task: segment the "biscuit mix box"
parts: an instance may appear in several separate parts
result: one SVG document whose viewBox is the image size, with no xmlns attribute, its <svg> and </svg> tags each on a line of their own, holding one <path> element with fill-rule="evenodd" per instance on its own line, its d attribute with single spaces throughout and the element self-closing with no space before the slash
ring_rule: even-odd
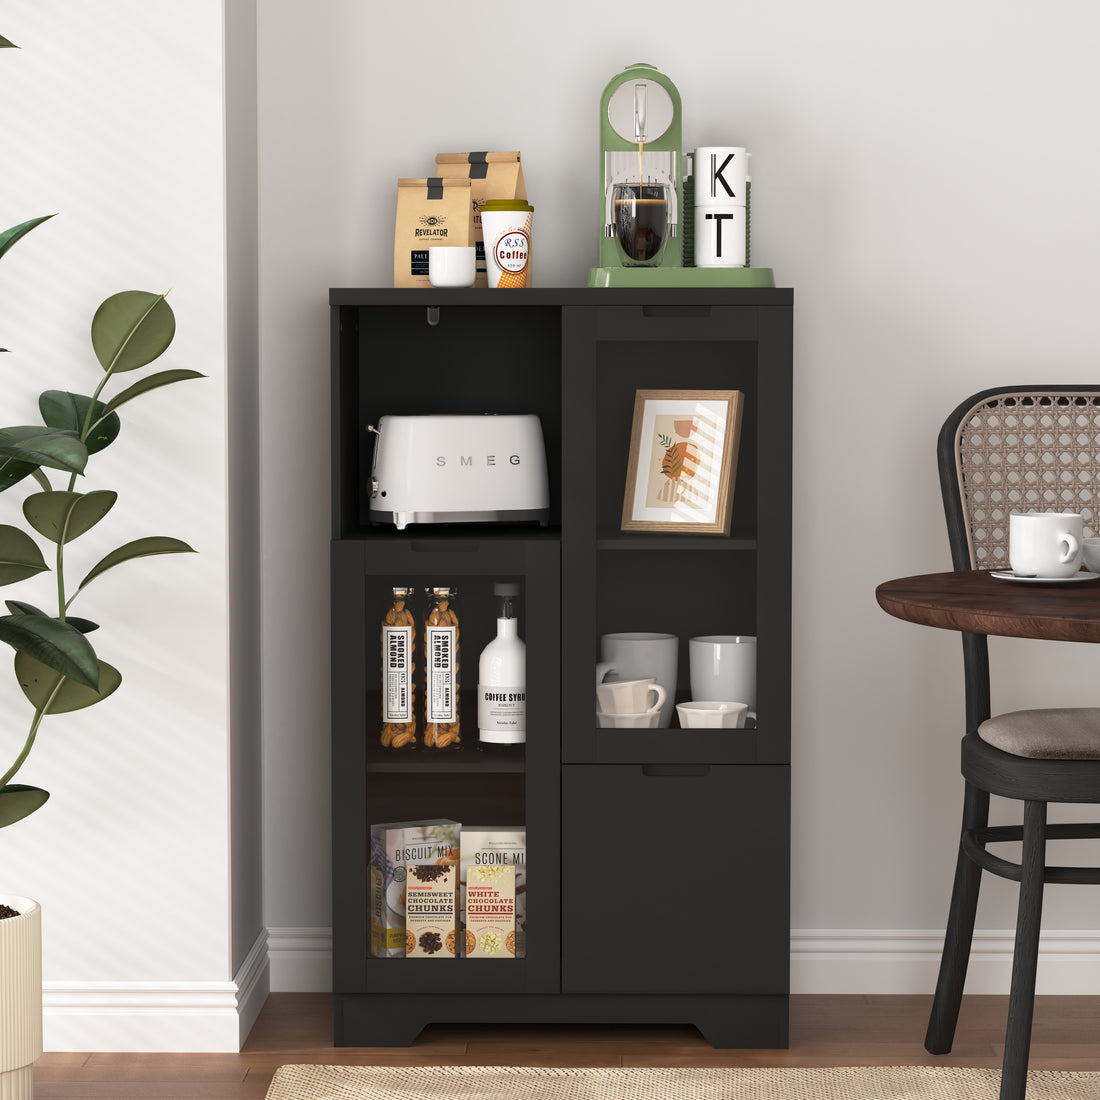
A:
<svg viewBox="0 0 1100 1100">
<path fill-rule="evenodd" d="M 405 952 L 408 957 L 456 958 L 456 929 L 457 865 L 431 863 L 427 864 L 411 864 L 407 867 L 406 886 L 406 919 Z"/>
<path fill-rule="evenodd" d="M 432 819 L 419 821 L 372 824 L 370 831 L 370 954 L 375 957 L 406 957 L 406 890 L 407 868 L 409 864 L 427 864 L 441 866 L 455 866 L 458 861 L 461 824 L 450 819 Z"/>
<path fill-rule="evenodd" d="M 465 953 L 467 958 L 512 959 L 516 954 L 515 915 L 515 868 L 509 865 L 494 864 L 471 867 L 468 871 L 466 889 Z"/>
</svg>

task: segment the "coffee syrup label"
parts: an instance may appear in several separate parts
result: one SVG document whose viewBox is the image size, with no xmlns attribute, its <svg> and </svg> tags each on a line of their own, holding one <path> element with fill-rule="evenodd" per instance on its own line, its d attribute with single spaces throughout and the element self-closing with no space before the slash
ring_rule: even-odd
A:
<svg viewBox="0 0 1100 1100">
<path fill-rule="evenodd" d="M 411 695 L 411 664 L 412 628 L 407 626 L 384 626 L 382 631 L 384 676 L 383 695 L 383 721 L 389 723 L 404 723 L 412 720 Z"/>
<path fill-rule="evenodd" d="M 428 688 L 426 721 L 444 723 L 456 721 L 457 705 L 455 686 L 455 628 L 451 626 L 428 626 L 426 630 L 426 649 L 429 665 L 427 672 Z"/>
<path fill-rule="evenodd" d="M 478 697 L 478 723 L 480 740 L 496 743 L 524 743 L 525 737 L 526 687 L 488 686 L 479 684 Z"/>
</svg>

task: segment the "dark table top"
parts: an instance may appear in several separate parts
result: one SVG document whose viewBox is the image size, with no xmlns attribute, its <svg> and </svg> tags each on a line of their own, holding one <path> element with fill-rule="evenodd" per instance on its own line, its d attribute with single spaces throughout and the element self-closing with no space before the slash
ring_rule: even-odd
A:
<svg viewBox="0 0 1100 1100">
<path fill-rule="evenodd" d="M 1100 642 L 1100 580 L 1057 584 L 1033 584 L 993 578 L 988 571 L 954 571 L 889 580 L 876 587 L 876 598 L 880 606 L 894 617 L 925 625 L 980 634 L 1067 641 Z"/>
</svg>

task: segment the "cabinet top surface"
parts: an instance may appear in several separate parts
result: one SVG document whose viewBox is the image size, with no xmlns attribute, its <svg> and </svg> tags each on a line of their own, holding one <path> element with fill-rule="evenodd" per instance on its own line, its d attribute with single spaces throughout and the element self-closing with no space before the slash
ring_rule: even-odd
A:
<svg viewBox="0 0 1100 1100">
<path fill-rule="evenodd" d="M 536 306 L 549 307 L 554 306 L 649 305 L 766 306 L 790 306 L 793 302 L 793 288 L 695 288 L 673 287 L 633 288 L 583 288 L 528 288 L 514 292 L 480 288 L 452 289 L 418 288 L 329 288 L 329 306 L 427 306 L 450 305 L 508 307 Z"/>
</svg>

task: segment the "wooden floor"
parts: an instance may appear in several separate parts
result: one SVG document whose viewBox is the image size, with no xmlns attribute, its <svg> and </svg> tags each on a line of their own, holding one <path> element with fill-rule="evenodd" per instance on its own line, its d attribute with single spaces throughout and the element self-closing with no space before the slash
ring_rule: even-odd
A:
<svg viewBox="0 0 1100 1100">
<path fill-rule="evenodd" d="M 922 1044 L 930 998 L 922 996 L 793 996 L 790 1050 L 715 1051 L 690 1027 L 432 1025 L 408 1048 L 333 1048 L 329 994 L 271 994 L 241 1054 L 109 1054 L 45 1053 L 35 1067 L 35 1098 L 62 1098 L 263 1100 L 275 1068 L 287 1063 L 420 1065 L 431 1064 L 595 1066 L 790 1066 L 939 1064 L 977 1067 L 1000 1065 L 1007 997 L 968 997 L 965 1002 L 953 1054 L 938 1059 L 926 1054 Z M 1037 999 L 1031 1059 L 1031 1068 L 1100 1070 L 1100 997 L 1041 997 Z"/>
</svg>

